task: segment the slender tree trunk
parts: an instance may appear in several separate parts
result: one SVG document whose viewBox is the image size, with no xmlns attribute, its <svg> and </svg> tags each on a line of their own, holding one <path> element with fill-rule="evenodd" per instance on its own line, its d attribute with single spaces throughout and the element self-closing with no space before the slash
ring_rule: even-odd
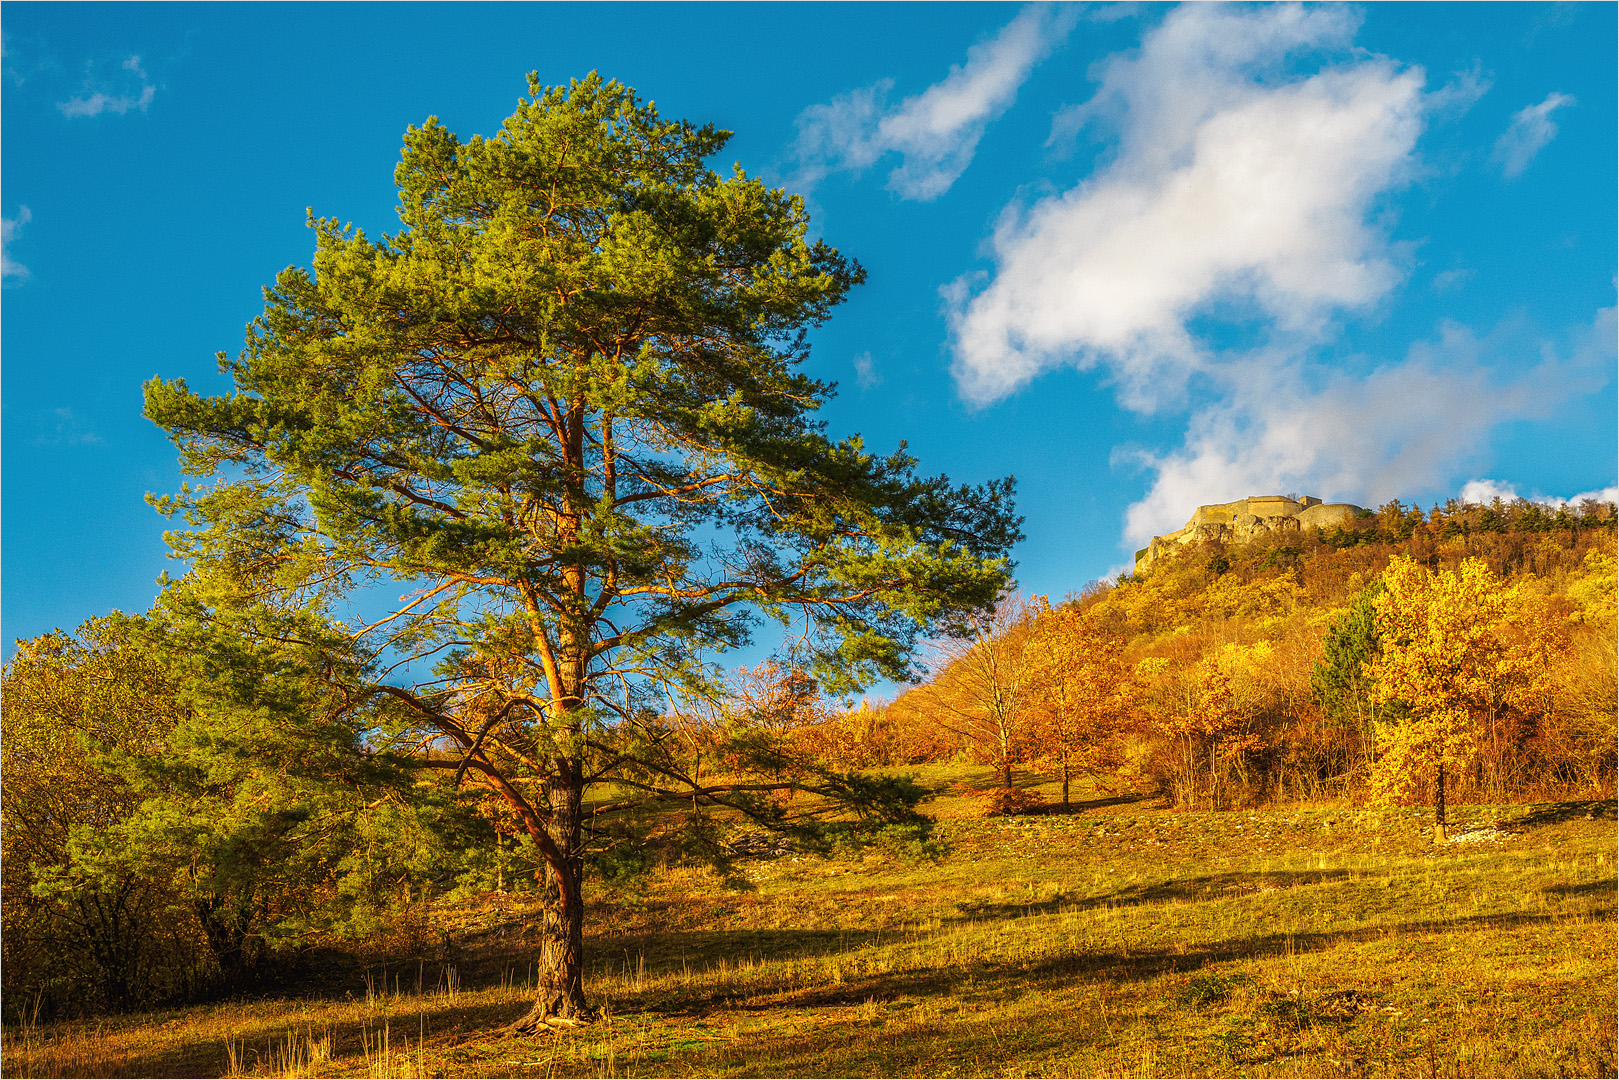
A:
<svg viewBox="0 0 1619 1080">
<path fill-rule="evenodd" d="M 1443 842 L 1447 840 L 1446 829 L 1446 815 L 1445 794 L 1446 774 L 1444 762 L 1441 760 L 1438 771 L 1436 800 L 1435 837 L 1436 842 Z"/>
<path fill-rule="evenodd" d="M 583 764 L 578 758 L 564 757 L 549 782 L 552 818 L 547 832 L 564 859 L 565 868 L 551 868 L 543 893 L 542 936 L 537 964 L 537 994 L 532 1009 L 508 1028 L 513 1034 L 526 1034 L 572 1026 L 595 1019 L 595 1012 L 587 1003 L 583 988 L 584 955 L 583 934 L 581 802 L 583 790 Z"/>
<path fill-rule="evenodd" d="M 1070 804 L 1070 771 L 1068 762 L 1065 756 L 1062 763 L 1062 802 L 1065 808 Z"/>
</svg>

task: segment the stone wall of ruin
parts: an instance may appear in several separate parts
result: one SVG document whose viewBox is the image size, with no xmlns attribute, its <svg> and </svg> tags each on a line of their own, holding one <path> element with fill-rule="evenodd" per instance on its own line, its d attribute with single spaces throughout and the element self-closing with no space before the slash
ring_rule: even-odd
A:
<svg viewBox="0 0 1619 1080">
<path fill-rule="evenodd" d="M 1326 503 L 1307 495 L 1297 500 L 1280 495 L 1251 497 L 1228 503 L 1199 506 L 1184 527 L 1171 533 L 1153 537 L 1149 545 L 1136 553 L 1135 572 L 1142 572 L 1155 560 L 1180 546 L 1206 540 L 1242 543 L 1269 532 L 1340 526 L 1365 512 L 1360 506 L 1344 503 Z"/>
</svg>

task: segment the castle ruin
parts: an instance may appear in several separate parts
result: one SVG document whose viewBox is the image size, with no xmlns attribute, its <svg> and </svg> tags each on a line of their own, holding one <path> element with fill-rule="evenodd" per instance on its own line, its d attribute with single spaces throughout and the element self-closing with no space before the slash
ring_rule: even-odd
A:
<svg viewBox="0 0 1619 1080">
<path fill-rule="evenodd" d="M 1246 542 L 1264 533 L 1299 530 L 1304 528 L 1340 526 L 1365 512 L 1361 507 L 1345 503 L 1325 503 L 1313 496 L 1304 496 L 1297 500 L 1281 495 L 1251 497 L 1228 503 L 1199 506 L 1184 527 L 1172 533 L 1153 537 L 1149 545 L 1135 553 L 1135 573 L 1142 573 L 1154 561 L 1180 546 L 1202 541 Z"/>
</svg>

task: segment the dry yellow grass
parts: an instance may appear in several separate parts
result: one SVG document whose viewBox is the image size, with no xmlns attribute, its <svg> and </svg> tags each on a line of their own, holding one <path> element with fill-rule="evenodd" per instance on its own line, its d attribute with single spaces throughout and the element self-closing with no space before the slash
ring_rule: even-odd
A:
<svg viewBox="0 0 1619 1080">
<path fill-rule="evenodd" d="M 525 1005 L 520 900 L 434 913 L 440 923 L 460 925 L 460 984 L 428 962 L 403 969 L 425 977 L 360 985 L 344 1000 L 266 1000 L 6 1033 L 5 1075 L 332 1076 L 882 1075 L 1607 1076 L 1615 1074 L 1615 831 L 1613 803 L 1460 808 L 1456 841 L 1435 847 L 1422 811 L 1320 808 L 1187 815 L 1101 799 L 1077 813 L 1003 820 L 946 819 L 939 827 L 950 849 L 937 863 L 896 860 L 878 850 L 828 860 L 797 855 L 742 863 L 740 879 L 689 868 L 663 870 L 632 893 L 594 897 L 590 992 L 605 1017 L 574 1034 L 514 1040 L 488 1034 Z M 934 776 L 939 782 L 977 779 L 960 771 Z"/>
</svg>

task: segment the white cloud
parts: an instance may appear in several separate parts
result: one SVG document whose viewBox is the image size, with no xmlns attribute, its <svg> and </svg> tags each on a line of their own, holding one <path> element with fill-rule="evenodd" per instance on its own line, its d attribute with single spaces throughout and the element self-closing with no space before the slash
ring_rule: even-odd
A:
<svg viewBox="0 0 1619 1080">
<path fill-rule="evenodd" d="M 1126 511 L 1126 535 L 1137 543 L 1181 526 L 1194 506 L 1262 494 L 1295 491 L 1370 506 L 1425 490 L 1444 489 L 1455 472 L 1484 451 L 1490 431 L 1504 420 L 1546 418 L 1569 395 L 1593 390 L 1611 378 L 1619 329 L 1614 308 L 1606 308 L 1562 350 L 1542 341 L 1540 363 L 1513 380 L 1498 377 L 1492 360 L 1521 354 L 1525 348 L 1508 329 L 1482 339 L 1454 323 L 1443 327 L 1437 341 L 1417 343 L 1402 363 L 1384 367 L 1363 378 L 1337 373 L 1324 376 L 1319 368 L 1275 355 L 1255 355 L 1223 372 L 1229 391 L 1223 401 L 1194 413 L 1182 449 L 1165 455 L 1139 454 L 1134 458 L 1158 474 L 1146 497 Z"/>
<path fill-rule="evenodd" d="M 1577 494 L 1569 498 L 1565 503 L 1577 505 L 1586 500 L 1590 500 L 1601 503 L 1619 503 L 1619 484 L 1598 490 Z M 1552 498 L 1534 500 L 1548 502 L 1554 505 L 1562 505 L 1565 501 Z"/>
<path fill-rule="evenodd" d="M 1045 370 L 1065 363 L 1107 367 L 1127 407 L 1150 412 L 1211 363 L 1188 329 L 1188 321 L 1217 304 L 1232 304 L 1283 332 L 1310 334 L 1336 308 L 1369 306 L 1402 278 L 1382 230 L 1367 221 L 1380 195 L 1403 180 L 1424 118 L 1423 74 L 1381 58 L 1358 58 L 1301 78 L 1288 78 L 1282 64 L 1300 52 L 1347 46 L 1356 24 L 1348 8 L 1282 6 L 1254 9 L 1195 4 L 1176 9 L 1144 38 L 1140 51 L 1107 61 L 1097 95 L 1067 114 L 1066 130 L 1101 122 L 1119 129 L 1118 153 L 1113 162 L 1071 191 L 1040 199 L 1024 211 L 1009 207 L 992 238 L 995 274 L 976 294 L 966 278 L 944 291 L 952 323 L 957 383 L 965 399 L 983 406 L 1014 391 Z"/>
<path fill-rule="evenodd" d="M 38 412 L 33 419 L 35 435 L 31 442 L 35 446 L 49 446 L 98 445 L 104 440 L 93 430 L 85 419 L 71 408 L 60 407 L 51 410 Z"/>
<path fill-rule="evenodd" d="M 1454 119 L 1463 115 L 1492 88 L 1492 80 L 1483 73 L 1481 62 L 1476 60 L 1470 69 L 1455 72 L 1446 84 L 1428 95 L 1427 104 L 1429 114 L 1436 119 Z"/>
<path fill-rule="evenodd" d="M 0 281 L 11 277 L 21 282 L 29 277 L 29 271 L 27 267 L 13 260 L 10 251 L 11 245 L 21 228 L 32 220 L 32 214 L 28 207 L 23 204 L 15 218 L 0 218 Z"/>
<path fill-rule="evenodd" d="M 1489 479 L 1475 479 L 1464 485 L 1459 498 L 1463 502 L 1487 505 L 1498 499 L 1509 503 L 1519 498 L 1515 485 Z M 1603 503 L 1619 503 L 1619 486 L 1611 486 L 1603 489 L 1580 493 L 1566 498 L 1554 496 L 1529 496 L 1527 501 L 1553 507 L 1576 506 L 1587 500 Z"/>
<path fill-rule="evenodd" d="M 1152 487 L 1126 514 L 1126 534 L 1137 543 L 1181 525 L 1194 506 L 1257 494 L 1296 491 L 1367 505 L 1449 487 L 1460 470 L 1476 466 L 1496 425 L 1509 420 L 1546 418 L 1561 401 L 1611 381 L 1617 329 L 1611 308 L 1557 349 L 1509 323 L 1482 338 L 1453 323 L 1367 374 L 1374 360 L 1330 349 L 1342 317 L 1378 305 L 1403 279 L 1410 259 L 1389 237 L 1388 195 L 1422 170 L 1415 146 L 1427 122 L 1465 112 L 1489 87 L 1476 66 L 1429 94 L 1423 70 L 1353 48 L 1358 16 L 1348 6 L 1186 4 L 1171 11 L 1134 52 L 1117 54 L 1094 68 L 1100 85 L 1090 100 L 1059 113 L 1051 129 L 1054 144 L 1091 129 L 1114 140 L 1096 171 L 1073 188 L 1007 208 L 989 241 L 992 272 L 962 276 L 941 290 L 950 322 L 957 389 L 972 405 L 991 405 L 1054 367 L 1070 365 L 1104 372 L 1123 406 L 1147 414 L 1172 406 L 1190 413 L 1180 447 L 1115 455 L 1150 470 Z M 1435 290 L 1460 287 L 1470 272 L 1459 269 L 1435 276 Z"/>
<path fill-rule="evenodd" d="M 890 108 L 886 99 L 894 84 L 889 78 L 806 109 L 798 119 L 799 134 L 795 152 L 799 162 L 798 187 L 809 187 L 834 171 L 862 172 L 890 153 L 900 153 L 904 160 L 888 174 L 888 187 L 904 198 L 927 201 L 942 195 L 966 169 L 989 122 L 1005 112 L 1032 70 L 1073 27 L 1074 11 L 1035 4 L 1023 10 L 991 40 L 970 47 L 965 65 L 953 66 L 944 80 Z"/>
<path fill-rule="evenodd" d="M 990 241 L 992 273 L 960 278 L 942 290 L 951 324 L 957 386 L 968 402 L 986 406 L 1065 363 L 1104 372 L 1125 407 L 1148 414 L 1172 405 L 1190 412 L 1181 446 L 1121 455 L 1152 473 L 1151 489 L 1126 513 L 1126 534 L 1137 543 L 1181 525 L 1194 506 L 1257 494 L 1297 491 L 1367 505 L 1441 489 L 1485 452 L 1492 429 L 1506 420 L 1544 418 L 1569 395 L 1601 384 L 1614 366 L 1615 315 L 1610 308 L 1559 352 L 1541 341 L 1541 361 L 1523 371 L 1521 332 L 1510 325 L 1481 339 L 1464 327 L 1446 324 L 1437 336 L 1365 375 L 1370 358 L 1328 355 L 1339 317 L 1376 306 L 1403 280 L 1406 260 L 1387 234 L 1386 197 L 1420 169 L 1415 145 L 1430 117 L 1464 112 L 1489 86 L 1479 70 L 1459 73 L 1441 90 L 1425 94 L 1422 70 L 1352 49 L 1357 17 L 1349 7 L 1186 5 L 1176 8 L 1131 51 L 1098 65 L 1099 88 L 1090 100 L 1061 113 L 1052 126 L 1056 143 L 1091 128 L 1116 138 L 1110 155 L 1083 183 L 1006 210 Z M 1436 291 L 1461 286 L 1467 270 L 1436 275 Z"/>
<path fill-rule="evenodd" d="M 105 112 L 123 115 L 132 110 L 145 112 L 155 96 L 155 88 L 146 84 L 138 97 L 110 95 L 99 91 L 85 96 L 58 103 L 59 110 L 67 117 L 93 117 Z"/>
<path fill-rule="evenodd" d="M 876 141 L 875 132 L 886 95 L 893 85 L 893 79 L 886 79 L 870 86 L 850 91 L 835 98 L 829 104 L 807 107 L 797 119 L 798 135 L 795 151 L 800 163 L 798 186 L 809 187 L 832 172 L 842 169 L 859 173 L 872 164 L 887 150 Z"/>
<path fill-rule="evenodd" d="M 871 389 L 882 383 L 882 376 L 875 371 L 872 357 L 869 351 L 860 353 L 853 358 L 853 363 L 856 373 L 857 384 L 862 389 Z"/>
<path fill-rule="evenodd" d="M 1461 502 L 1487 505 L 1497 499 L 1507 502 L 1515 500 L 1518 496 L 1513 485 L 1488 479 L 1476 479 L 1465 484 L 1460 493 Z"/>
<path fill-rule="evenodd" d="M 121 116 L 133 111 L 146 112 L 155 97 L 156 87 L 150 83 L 138 55 L 131 55 L 121 63 L 121 70 L 127 72 L 140 82 L 139 92 L 115 93 L 95 87 L 93 78 L 87 79 L 85 95 L 57 103 L 57 107 L 65 117 L 95 117 L 107 111 Z"/>
<path fill-rule="evenodd" d="M 1475 276 L 1475 271 L 1469 268 L 1462 268 L 1443 271 L 1436 274 L 1433 279 L 1431 285 L 1434 292 L 1442 294 L 1458 290 Z"/>
<path fill-rule="evenodd" d="M 1552 92 L 1539 104 L 1529 106 L 1515 113 L 1506 131 L 1497 139 L 1494 149 L 1494 158 L 1507 178 L 1515 178 L 1524 172 L 1537 154 L 1556 136 L 1558 129 L 1550 116 L 1556 109 L 1575 104 L 1574 97 L 1558 92 Z"/>
</svg>

